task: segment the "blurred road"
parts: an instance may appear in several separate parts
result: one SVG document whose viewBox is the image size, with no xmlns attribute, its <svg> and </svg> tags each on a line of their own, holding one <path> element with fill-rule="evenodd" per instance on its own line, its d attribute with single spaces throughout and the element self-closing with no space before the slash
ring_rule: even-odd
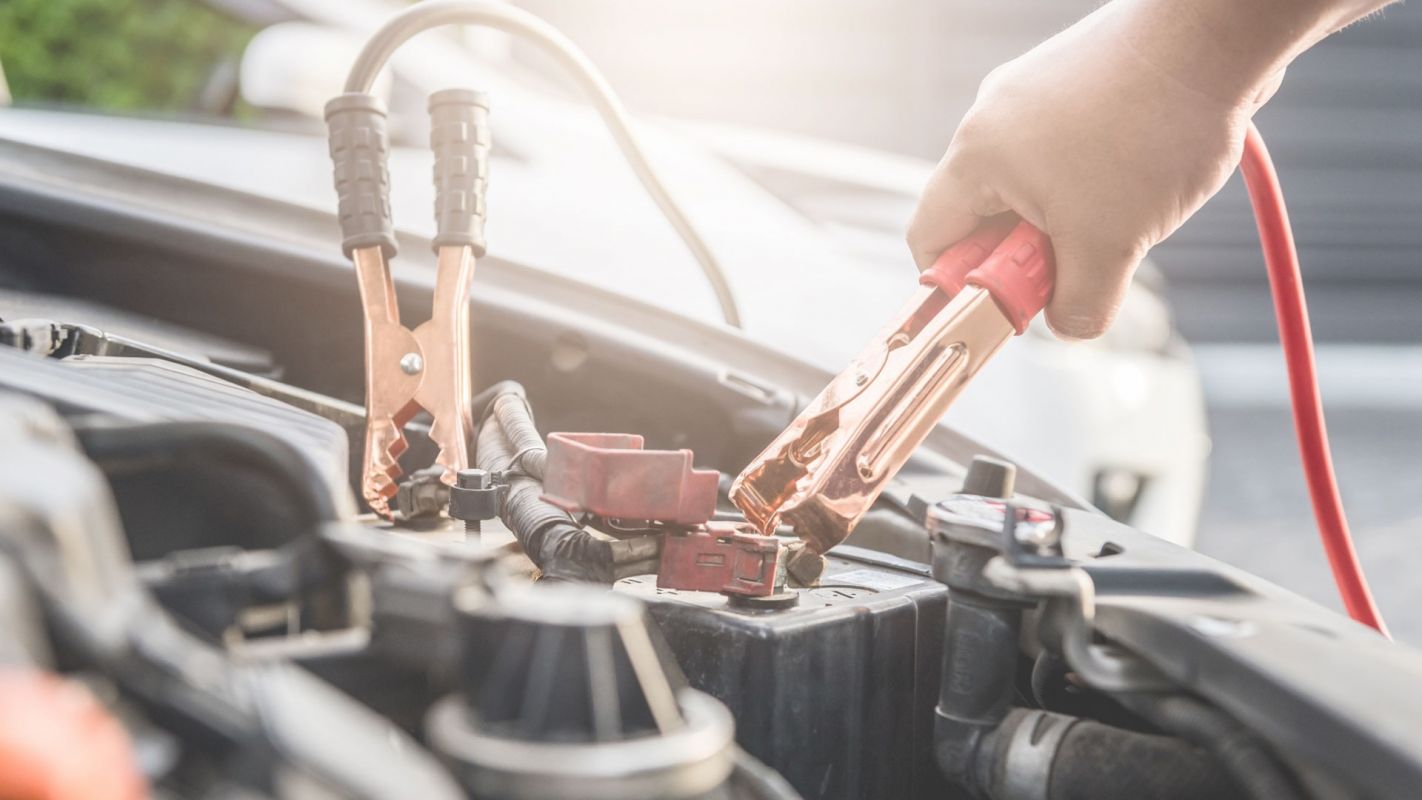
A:
<svg viewBox="0 0 1422 800">
<path fill-rule="evenodd" d="M 1275 345 L 1200 345 L 1197 353 L 1205 383 L 1213 442 L 1210 475 L 1197 546 L 1202 552 L 1244 568 L 1330 607 L 1341 610 L 1314 525 L 1301 472 L 1286 395 L 1282 360 Z M 1320 375 L 1338 476 L 1359 553 L 1384 615 L 1398 640 L 1422 647 L 1422 501 L 1422 347 L 1367 347 L 1324 345 L 1319 354 Z"/>
</svg>

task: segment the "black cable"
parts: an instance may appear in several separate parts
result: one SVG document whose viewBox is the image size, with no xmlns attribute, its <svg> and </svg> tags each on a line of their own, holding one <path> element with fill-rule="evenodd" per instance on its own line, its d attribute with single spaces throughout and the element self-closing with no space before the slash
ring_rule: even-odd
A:
<svg viewBox="0 0 1422 800">
<path fill-rule="evenodd" d="M 739 328 L 742 324 L 735 299 L 725 273 L 703 239 L 661 181 L 631 130 L 628 115 L 614 91 L 588 57 L 560 31 L 537 16 L 504 3 L 475 0 L 425 0 L 394 16 L 370 38 L 352 66 L 344 91 L 348 93 L 368 93 L 377 76 L 395 50 L 415 34 L 443 25 L 468 25 L 488 27 L 521 37 L 542 48 L 565 68 L 590 99 L 637 178 L 695 258 L 714 293 L 726 324 Z"/>
<path fill-rule="evenodd" d="M 526 398 L 525 388 L 515 380 L 504 380 L 494 384 L 475 394 L 471 401 L 471 409 L 475 416 L 476 429 L 493 412 L 493 401 L 504 395 L 512 395 L 522 398 Z"/>
<path fill-rule="evenodd" d="M 514 451 L 509 467 L 542 482 L 544 477 L 547 459 L 547 448 L 535 425 L 525 397 L 506 394 L 493 401 L 493 413 Z"/>
<path fill-rule="evenodd" d="M 480 393 L 473 408 L 486 407 L 476 438 L 476 465 L 492 474 L 503 475 L 508 487 L 500 508 L 500 518 L 514 535 L 530 559 L 548 578 L 604 583 L 613 582 L 614 558 L 610 544 L 596 538 L 573 521 L 566 511 L 542 500 L 542 481 L 526 472 L 513 469 L 516 459 L 529 452 L 530 441 L 542 449 L 542 439 L 538 435 L 521 385 L 507 381 Z M 522 448 L 516 447 L 504 424 L 505 418 L 518 431 Z"/>
</svg>

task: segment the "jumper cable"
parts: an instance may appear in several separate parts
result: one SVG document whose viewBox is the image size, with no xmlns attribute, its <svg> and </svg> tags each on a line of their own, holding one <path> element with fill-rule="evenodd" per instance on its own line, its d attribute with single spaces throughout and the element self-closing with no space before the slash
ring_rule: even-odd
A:
<svg viewBox="0 0 1422 800">
<path fill-rule="evenodd" d="M 1241 167 L 1258 228 L 1287 369 L 1295 428 L 1305 477 L 1318 529 L 1335 581 L 1349 616 L 1390 637 L 1372 595 L 1355 550 L 1336 481 L 1317 379 L 1312 339 L 1297 253 L 1280 183 L 1267 149 L 1256 127 L 1251 124 L 1246 135 Z"/>
<path fill-rule="evenodd" d="M 824 553 L 843 540 L 977 372 L 1013 334 L 1021 334 L 1051 298 L 1054 270 L 1051 243 L 1044 233 L 1011 213 L 988 219 L 966 238 L 948 248 L 920 278 L 921 287 L 897 318 L 737 477 L 730 490 L 731 499 L 763 534 L 788 523 L 814 552 Z M 1297 256 L 1278 178 L 1256 127 L 1248 127 L 1241 165 L 1261 237 L 1290 383 L 1295 426 L 1316 522 L 1348 615 L 1388 635 L 1354 550 L 1334 475 L 1315 372 L 1313 349 Z"/>
</svg>

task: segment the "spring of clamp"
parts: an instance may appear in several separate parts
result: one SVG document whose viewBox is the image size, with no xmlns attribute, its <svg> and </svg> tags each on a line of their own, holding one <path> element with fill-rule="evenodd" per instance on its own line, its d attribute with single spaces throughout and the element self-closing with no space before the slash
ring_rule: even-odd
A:
<svg viewBox="0 0 1422 800">
<path fill-rule="evenodd" d="M 435 463 L 444 469 L 440 480 L 453 486 L 458 471 L 469 466 L 473 427 L 469 308 L 468 297 L 477 258 L 485 255 L 484 222 L 490 140 L 487 95 L 462 88 L 433 93 L 429 101 L 436 196 L 437 233 L 433 242 L 438 261 L 431 318 L 412 329 L 402 326 L 389 263 L 397 251 L 390 206 L 386 113 L 382 101 L 366 93 L 344 93 L 328 103 L 325 110 L 345 254 L 355 263 L 364 313 L 365 368 L 367 425 L 362 475 L 362 496 L 379 515 L 390 517 L 389 499 L 396 494 L 400 454 L 408 447 L 402 428 L 422 408 L 433 417 L 428 435 L 440 449 Z"/>
<path fill-rule="evenodd" d="M 920 288 L 890 325 L 735 479 L 729 497 L 753 525 L 768 536 L 785 523 L 815 552 L 823 553 L 843 541 L 971 379 L 1012 335 L 1023 333 L 1033 317 L 1045 307 L 1053 286 L 1054 264 L 1050 240 L 1040 230 L 1008 213 L 987 221 L 966 238 L 949 248 L 920 278 Z"/>
</svg>

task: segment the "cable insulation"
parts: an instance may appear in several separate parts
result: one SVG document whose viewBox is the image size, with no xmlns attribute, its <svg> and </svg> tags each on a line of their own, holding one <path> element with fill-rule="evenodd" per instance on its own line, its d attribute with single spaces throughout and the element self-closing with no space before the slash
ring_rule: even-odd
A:
<svg viewBox="0 0 1422 800">
<path fill-rule="evenodd" d="M 1333 466 L 1317 378 L 1312 338 L 1297 252 L 1279 180 L 1266 146 L 1256 127 L 1249 125 L 1240 166 L 1254 211 L 1275 308 L 1280 340 L 1286 363 L 1295 427 L 1305 477 L 1318 529 L 1334 578 L 1349 617 L 1389 635 L 1371 593 L 1356 552 L 1343 508 Z"/>
<path fill-rule="evenodd" d="M 614 90 L 589 58 L 558 29 L 529 12 L 504 3 L 479 0 L 424 0 L 396 15 L 376 32 L 361 51 L 347 78 L 346 93 L 368 93 L 378 74 L 395 50 L 413 35 L 432 28 L 451 24 L 489 27 L 522 38 L 544 50 L 565 68 L 598 112 L 634 174 L 696 260 L 716 298 L 725 324 L 739 329 L 743 324 L 728 280 L 719 262 L 651 165 L 632 130 L 629 116 Z"/>
</svg>

